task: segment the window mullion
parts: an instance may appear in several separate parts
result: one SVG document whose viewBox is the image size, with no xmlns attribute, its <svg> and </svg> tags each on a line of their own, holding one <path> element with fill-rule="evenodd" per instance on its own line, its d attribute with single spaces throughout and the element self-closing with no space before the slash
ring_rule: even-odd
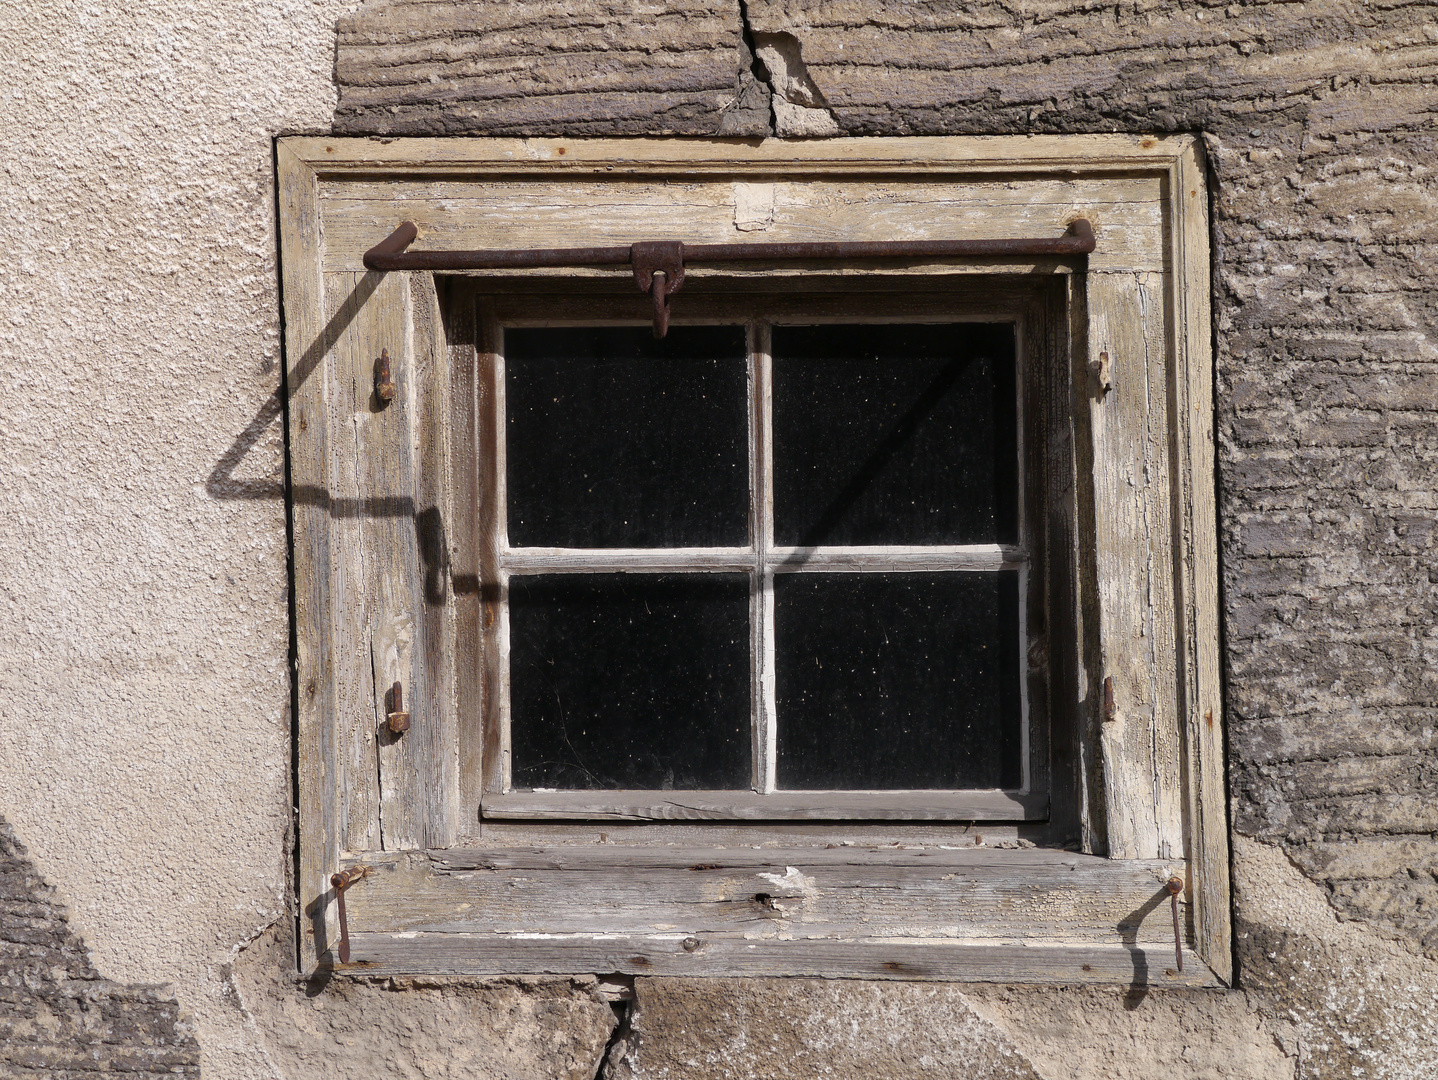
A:
<svg viewBox="0 0 1438 1080">
<path fill-rule="evenodd" d="M 756 555 L 752 581 L 751 641 L 753 646 L 753 702 L 754 788 L 759 793 L 774 792 L 776 736 L 775 717 L 773 576 L 767 565 L 766 554 L 773 544 L 771 335 L 768 323 L 750 323 L 751 402 L 750 449 L 752 542 Z"/>
</svg>

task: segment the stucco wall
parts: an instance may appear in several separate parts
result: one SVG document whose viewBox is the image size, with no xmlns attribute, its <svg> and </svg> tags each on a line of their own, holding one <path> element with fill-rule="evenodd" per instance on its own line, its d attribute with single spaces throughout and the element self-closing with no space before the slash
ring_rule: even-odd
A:
<svg viewBox="0 0 1438 1080">
<path fill-rule="evenodd" d="M 538 4 L 373 0 L 354 15 L 340 3 L 163 1 L 107 7 L 27 0 L 0 9 L 7 270 L 1 277 L 5 449 L 0 808 L 29 848 L 35 873 L 59 889 L 101 975 L 120 984 L 167 983 L 194 1028 L 206 1077 L 346 1075 L 379 1064 L 401 1076 L 592 1076 L 616 1021 L 591 982 L 300 985 L 287 978 L 289 686 L 275 255 L 272 136 L 285 132 L 882 134 L 1065 131 L 1202 131 L 1212 163 L 1222 533 L 1239 991 L 1183 994 L 976 987 L 886 991 L 881 985 L 637 982 L 638 1005 L 614 1039 L 613 1072 L 633 1076 L 925 1075 L 1430 1077 L 1438 1074 L 1438 748 L 1434 548 L 1438 187 L 1438 11 L 1431 5 L 1321 2 L 1190 5 L 771 3 Z M 26 944 L 9 935 L 0 974 L 14 985 Z"/>
<path fill-rule="evenodd" d="M 59 889 L 100 973 L 122 983 L 170 983 L 195 1027 L 206 1077 L 266 1076 L 262 1039 L 233 990 L 228 967 L 287 907 L 285 838 L 289 820 L 288 621 L 281 433 L 272 404 L 281 371 L 271 137 L 280 129 L 323 129 L 333 108 L 333 26 L 342 6 L 305 0 L 158 0 L 86 4 L 26 0 L 0 6 L 0 45 L 8 74 L 0 85 L 6 266 L 0 276 L 6 461 L 0 553 L 4 608 L 0 668 L 0 804 L 43 877 Z M 242 438 L 248 443 L 229 480 L 211 485 L 210 476 Z"/>
</svg>

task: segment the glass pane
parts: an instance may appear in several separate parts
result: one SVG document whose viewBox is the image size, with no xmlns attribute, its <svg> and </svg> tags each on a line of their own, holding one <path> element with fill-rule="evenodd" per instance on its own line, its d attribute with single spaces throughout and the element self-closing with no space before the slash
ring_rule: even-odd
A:
<svg viewBox="0 0 1438 1080">
<path fill-rule="evenodd" d="M 1021 781 L 1021 709 L 1019 693 L 1018 576 L 1016 572 L 940 574 L 780 574 L 775 579 L 778 787 L 789 789 L 940 789 L 1017 787 Z"/>
<path fill-rule="evenodd" d="M 1012 325 L 967 323 L 944 325 L 857 325 L 778 327 L 773 330 L 774 527 L 776 544 L 787 546 L 971 543 L 1015 543 L 1017 538 L 1017 471 L 1015 351 Z"/>
<path fill-rule="evenodd" d="M 743 327 L 674 327 L 658 342 L 645 327 L 509 329 L 505 332 L 508 517 L 509 543 L 514 546 L 609 547 L 734 546 L 748 543 L 747 366 Z"/>
<path fill-rule="evenodd" d="M 738 789 L 750 786 L 749 576 L 744 574 L 615 574 L 516 576 L 510 579 L 510 673 L 512 780 L 514 788 L 607 789 Z"/>
</svg>

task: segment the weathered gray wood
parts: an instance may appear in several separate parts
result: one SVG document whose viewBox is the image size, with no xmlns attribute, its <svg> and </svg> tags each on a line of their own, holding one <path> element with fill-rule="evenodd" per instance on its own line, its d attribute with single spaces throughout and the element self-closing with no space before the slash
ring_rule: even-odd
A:
<svg viewBox="0 0 1438 1080">
<path fill-rule="evenodd" d="M 446 180 L 393 182 L 356 180 L 321 185 L 326 228 L 325 269 L 360 269 L 362 254 L 406 220 L 420 229 L 412 250 L 623 245 L 646 239 L 677 239 L 692 243 L 732 241 L 736 235 L 733 178 L 741 173 L 706 181 L 675 182 L 612 176 L 506 180 L 482 185 Z M 1100 245 L 1089 258 L 1091 270 L 1162 273 L 1165 259 L 1161 183 L 1158 177 L 1062 181 L 1038 180 L 1014 187 L 958 183 L 935 177 L 918 184 L 876 181 L 860 185 L 817 178 L 804 183 L 776 183 L 774 223 L 766 232 L 747 235 L 755 242 L 1057 236 L 1079 212 L 1092 219 Z"/>
<path fill-rule="evenodd" d="M 412 933 L 390 934 L 352 934 L 352 962 L 341 970 L 370 975 L 397 974 L 421 970 L 438 974 L 474 975 L 609 972 L 639 975 L 754 977 L 781 975 L 844 978 L 1084 984 L 1120 984 L 1169 987 L 1198 987 L 1222 985 L 1195 954 L 1186 953 L 1183 973 L 1174 970 L 1172 945 L 976 945 L 932 940 L 898 941 L 753 940 L 737 935 L 462 935 Z"/>
<path fill-rule="evenodd" d="M 746 326 L 746 343 L 749 355 L 750 517 L 751 541 L 757 557 L 751 580 L 750 615 L 751 710 L 751 784 L 758 793 L 771 793 L 777 788 L 777 697 L 775 643 L 775 603 L 771 553 L 774 547 L 773 522 L 772 399 L 772 322 L 751 319 Z"/>
<path fill-rule="evenodd" d="M 507 548 L 498 554 L 500 565 L 509 573 L 587 573 L 599 570 L 650 572 L 680 568 L 722 571 L 754 570 L 757 563 L 770 572 L 907 571 L 957 570 L 990 571 L 1020 568 L 1028 563 L 1024 548 L 1004 545 L 935 545 L 926 547 L 769 547 L 761 552 L 748 548 L 588 549 L 536 548 Z"/>
<path fill-rule="evenodd" d="M 328 888 L 327 876 L 337 868 L 339 846 L 333 712 L 332 638 L 328 613 L 331 571 L 326 498 L 328 487 L 324 379 L 320 369 L 329 341 L 320 258 L 320 238 L 316 178 L 312 170 L 284 144 L 277 151 L 286 328 L 286 371 L 290 432 L 290 466 L 293 489 L 294 578 L 296 621 L 296 670 L 298 712 L 295 721 L 300 776 L 295 798 L 299 809 L 300 870 L 297 885 L 303 918 L 298 950 L 301 967 L 311 969 L 333 940 L 326 906 L 319 901 Z"/>
<path fill-rule="evenodd" d="M 1219 603 L 1214 464 L 1213 394 L 1208 247 L 1208 201 L 1204 171 L 1197 144 L 1175 160 L 1171 186 L 1182 209 L 1173 216 L 1173 277 L 1168 289 L 1177 329 L 1175 344 L 1178 467 L 1175 471 L 1182 538 L 1179 547 L 1179 604 L 1185 702 L 1183 716 L 1187 762 L 1186 789 L 1189 820 L 1190 895 L 1195 897 L 1195 947 L 1221 979 L 1232 980 L 1232 941 L 1221 681 L 1218 626 Z"/>
<path fill-rule="evenodd" d="M 335 762 L 334 781 L 339 792 L 338 823 L 343 848 L 352 851 L 377 850 L 383 845 L 380 827 L 375 682 L 371 637 L 375 602 L 366 568 L 366 495 L 361 483 L 358 409 L 367 407 L 373 376 L 363 392 L 357 385 L 356 369 L 365 363 L 369 335 L 355 325 L 368 300 L 384 279 L 379 274 L 327 273 L 324 280 L 330 323 L 337 327 L 321 374 L 326 384 L 326 415 L 329 487 L 326 494 L 332 582 L 326 614 L 333 647 Z M 359 348 L 358 337 L 364 337 L 366 348 Z"/>
<path fill-rule="evenodd" d="M 1143 275 L 1090 274 L 1088 279 L 1089 361 L 1095 368 L 1107 356 L 1113 380 L 1111 389 L 1091 396 L 1094 540 L 1102 653 L 1100 680 L 1113 678 L 1116 713 L 1099 728 L 1105 767 L 1109 854 L 1121 858 L 1184 858 L 1180 774 L 1182 748 L 1178 733 L 1174 607 L 1168 395 L 1170 390 L 1162 279 Z"/>
<path fill-rule="evenodd" d="M 735 181 L 772 183 L 775 196 L 774 222 L 750 238 L 810 238 L 837 229 L 913 229 L 915 237 L 970 220 L 965 188 L 981 196 L 972 206 L 974 222 L 1017 222 L 1026 235 L 1050 235 L 1054 213 L 1079 208 L 1099 226 L 1100 250 L 1087 264 L 1091 295 L 1106 285 L 1130 291 L 1124 303 L 1146 307 L 1147 335 L 1141 333 L 1150 393 L 1144 423 L 1155 417 L 1178 420 L 1171 434 L 1146 432 L 1154 445 L 1177 449 L 1159 465 L 1175 470 L 1173 477 L 1149 480 L 1168 493 L 1170 521 L 1157 527 L 1162 543 L 1173 546 L 1173 554 L 1145 546 L 1159 562 L 1169 559 L 1168 581 L 1179 590 L 1171 599 L 1158 601 L 1185 612 L 1184 625 L 1173 628 L 1183 671 L 1157 677 L 1174 679 L 1168 691 L 1174 743 L 1179 746 L 1179 720 L 1184 721 L 1186 759 L 1161 748 L 1157 765 L 1121 781 L 1125 790 L 1135 790 L 1129 781 L 1144 781 L 1160 790 L 1150 798 L 1156 820 L 1174 824 L 1194 861 L 1188 869 L 1200 950 L 1225 975 L 1228 949 L 1226 847 L 1222 785 L 1222 717 L 1218 710 L 1216 631 L 1216 546 L 1212 523 L 1210 386 L 1211 360 L 1207 353 L 1207 273 L 1201 180 L 1190 139 L 1099 138 L 829 140 L 818 144 L 768 140 L 764 145 L 720 142 L 637 140 L 421 140 L 388 142 L 321 139 L 285 139 L 280 146 L 281 198 L 287 317 L 287 344 L 296 489 L 296 549 L 300 706 L 301 895 L 309 913 L 327 913 L 325 878 L 334 868 L 341 846 L 368 844 L 364 836 L 349 838 L 348 827 L 357 824 L 351 805 L 359 773 L 345 760 L 354 732 L 350 713 L 325 694 L 333 695 L 341 681 L 321 651 L 343 643 L 325 623 L 339 583 L 345 493 L 355 487 L 352 476 L 337 468 L 330 476 L 323 411 L 327 400 L 322 359 L 379 283 L 373 275 L 355 275 L 348 297 L 326 301 L 320 275 L 325 258 L 337 269 L 358 270 L 358 254 L 378 237 L 360 235 L 373 228 L 387 233 L 396 205 L 388 195 L 414 196 L 414 206 L 432 214 L 435 222 L 477 239 L 481 245 L 540 244 L 567 219 L 563 243 L 585 241 L 567 234 L 573 229 L 624 229 L 648 221 L 665 229 L 648 235 L 680 235 L 701 239 L 686 227 L 694 221 L 725 239 L 732 239 L 739 208 L 733 196 Z M 1022 314 L 1033 290 L 1020 274 L 1070 276 L 1071 267 L 1057 260 L 1023 263 L 849 267 L 760 267 L 741 279 L 723 268 L 695 268 L 693 285 L 704 285 L 681 298 L 684 313 L 698 317 L 706 308 L 706 290 L 716 288 L 760 298 L 770 311 L 788 310 L 807 316 L 830 306 L 838 317 L 849 311 L 844 300 L 822 300 L 813 294 L 845 285 L 869 290 L 904 289 L 887 297 L 897 315 L 924 318 L 943 312 L 942 303 L 951 304 L 960 274 L 968 279 L 959 289 L 973 307 Z M 493 970 L 646 970 L 643 964 L 616 959 L 611 943 L 590 944 L 536 937 L 472 946 L 504 955 L 484 962 Z M 542 320 L 561 310 L 569 317 L 589 318 L 602 309 L 619 310 L 600 292 L 626 296 L 620 305 L 628 319 L 645 320 L 644 300 L 621 275 L 569 274 L 523 287 L 565 291 L 548 300 L 549 313 L 531 309 Z M 459 767 L 467 795 L 466 813 L 473 817 L 479 804 L 476 777 L 492 767 L 503 773 L 499 752 L 480 759 L 472 733 L 483 713 L 477 687 L 466 708 L 460 682 L 467 677 L 478 684 L 480 665 L 455 662 L 459 752 L 476 767 Z M 861 940 L 856 954 L 843 941 L 825 942 L 813 952 L 810 943 L 775 943 L 787 953 L 779 969 L 839 975 L 871 969 L 874 958 Z M 426 942 L 415 948 L 398 938 L 383 947 L 413 970 L 447 970 L 453 943 L 470 940 L 466 935 L 419 934 Z M 953 960 L 951 977 L 1000 977 L 1018 970 L 997 948 L 987 961 Z M 447 209 L 419 205 L 433 199 L 443 184 L 457 184 L 456 198 L 469 198 L 468 209 L 488 216 L 465 223 Z M 486 824 L 474 820 L 474 830 L 488 836 L 498 831 L 539 835 L 573 826 L 540 821 Z M 763 828 L 735 823 L 725 833 L 809 836 L 822 825 L 796 821 Z M 456 617 L 461 610 L 460 580 L 473 581 L 473 626 L 477 637 L 482 623 L 478 566 L 465 575 L 457 560 L 454 565 Z M 670 828 L 696 833 L 714 830 L 699 819 L 693 824 L 631 824 L 623 826 L 624 835 L 645 836 Z M 1093 977 L 1108 981 L 1132 979 L 1132 956 L 1120 946 L 1118 955 L 1130 961 L 1127 979 L 1122 964 L 1091 964 Z M 455 451 L 451 466 L 456 500 L 466 479 L 482 472 Z M 493 312 L 512 311 L 529 300 L 504 296 L 504 289 L 521 287 L 493 280 Z M 1073 583 L 1080 605 L 1111 603 L 1080 576 Z M 1080 366 L 1099 350 L 1092 327 L 1074 333 L 1084 351 Z M 1061 964 L 1039 964 L 1028 974 L 1050 980 L 1073 974 Z M 937 305 L 912 291 L 920 281 L 951 294 Z M 733 971 L 763 969 L 764 961 L 749 969 L 751 950 L 737 943 Z M 465 398 L 463 365 L 451 364 L 450 381 L 457 400 Z M 453 359 L 477 338 L 472 332 L 451 336 L 449 357 Z M 946 826 L 896 823 L 887 827 L 905 835 L 926 833 Z M 1184 871 L 1179 852 L 1171 842 L 1167 850 L 1173 857 L 1150 871 Z M 1093 685 L 1074 657 L 1071 683 L 1090 693 Z M 1110 737 L 1108 749 L 1121 753 L 1126 767 L 1142 757 Z M 351 199 L 355 182 L 375 185 L 374 198 Z M 445 320 L 464 320 L 464 303 L 445 303 Z M 1170 962 L 1166 947 L 1154 942 L 1151 967 Z M 555 207 L 576 190 L 573 206 L 550 213 L 541 204 L 547 197 Z M 1161 907 L 1141 923 L 1140 942 L 1149 935 L 1151 920 L 1167 914 Z M 1024 192 L 1024 186 L 1033 182 L 1053 185 L 1038 198 Z M 464 428 L 464 406 L 453 404 L 456 432 Z M 514 215 L 505 213 L 505 192 L 519 196 Z M 728 947 L 719 943 L 694 949 L 715 957 Z M 780 280 L 788 298 L 762 296 Z M 1084 441 L 1088 441 L 1089 410 L 1079 410 Z M 331 560 L 335 582 L 314 570 Z M 658 969 L 690 962 L 677 957 L 659 960 Z M 926 217 L 922 208 L 936 194 L 944 196 Z M 1010 835 L 1015 827 L 995 825 L 984 832 Z M 468 498 L 471 514 L 485 503 L 476 493 Z M 992 215 L 977 208 L 984 197 L 995 203 Z M 1071 306 L 1079 314 L 1086 306 L 1082 290 Z M 304 387 L 312 371 L 316 388 L 307 400 Z M 322 918 L 317 928 L 323 952 L 327 932 Z M 318 420 L 319 435 L 307 435 L 305 426 Z M 384 185 L 398 178 L 405 182 L 386 194 Z M 856 835 L 863 827 L 845 824 L 844 835 Z M 462 549 L 464 531 L 457 529 L 452 542 Z M 1078 751 L 1087 754 L 1091 743 L 1080 737 Z M 729 960 L 704 969 L 719 974 Z M 1171 760 L 1181 760 L 1186 770 L 1169 769 Z M 1082 552 L 1087 542 L 1077 538 L 1072 545 Z M 471 402 L 483 390 L 471 384 Z M 653 951 L 631 953 L 651 961 Z M 421 449 L 420 460 L 426 463 L 431 452 Z M 660 201 L 641 206 L 652 193 Z M 674 212 L 662 209 L 672 196 Z M 1194 977 L 1213 981 L 1211 971 Z M 956 838 L 967 831 L 951 825 Z M 1174 645 L 1160 642 L 1159 654 Z M 1164 303 L 1175 318 L 1165 319 Z M 517 240 L 524 227 L 534 231 Z M 498 935 L 479 935 L 488 943 Z M 923 955 L 931 946 L 915 946 Z M 1060 483 L 1059 492 L 1075 490 Z M 1080 768 L 1081 781 L 1091 773 Z M 316 952 L 306 944 L 307 958 Z M 306 402 L 320 413 L 306 411 Z"/>
<path fill-rule="evenodd" d="M 382 847 L 389 850 L 423 847 L 423 786 L 428 780 L 428 762 L 412 732 L 397 736 L 386 727 L 387 693 L 399 680 L 410 712 L 419 712 L 416 723 L 427 726 L 434 718 L 422 714 L 429 700 L 418 638 L 423 608 L 422 573 L 416 536 L 415 415 L 416 391 L 407 274 L 387 274 L 356 314 L 348 335 L 348 363 L 336 356 L 337 398 L 350 412 L 341 419 L 352 434 L 357 505 L 353 533 L 364 592 L 364 612 L 345 616 L 348 625 L 362 625 L 371 673 L 363 685 L 368 699 L 370 730 L 364 734 L 378 745 L 379 824 Z M 375 364 L 384 350 L 390 355 L 397 391 L 393 400 L 383 404 L 375 390 Z"/>
<path fill-rule="evenodd" d="M 671 792 L 598 790 L 594 791 L 518 791 L 484 796 L 483 814 L 486 818 L 513 819 L 567 817 L 601 821 L 733 819 L 740 820 L 948 820 L 953 821 L 1042 819 L 1047 813 L 1047 792 L 1023 794 L 1003 791 L 777 792 L 770 794 L 736 791 L 677 791 Z"/>
<path fill-rule="evenodd" d="M 1113 862 L 1096 857 L 1046 850 L 1007 851 L 870 848 L 653 848 L 593 844 L 585 846 L 439 852 L 382 860 L 350 898 L 351 924 L 359 933 L 447 936 L 471 963 L 505 963 L 497 943 L 620 935 L 659 944 L 687 937 L 797 942 L 874 949 L 886 942 L 920 939 L 948 946 L 996 945 L 1022 940 L 1037 948 L 1138 946 L 1172 957 L 1168 893 L 1162 884 L 1172 865 L 1165 862 Z M 789 955 L 772 954 L 765 974 L 798 974 L 813 957 L 797 950 Z M 1190 938 L 1188 907 L 1183 907 L 1185 941 Z"/>
<path fill-rule="evenodd" d="M 477 536 L 481 596 L 482 712 L 481 793 L 501 793 L 508 784 L 507 726 L 503 708 L 508 699 L 506 687 L 507 623 L 504 578 L 498 555 L 507 535 L 503 481 L 505 474 L 504 440 L 499 418 L 502 414 L 503 381 L 502 335 L 489 302 L 476 300 L 477 388 L 476 412 L 478 489 Z M 481 800 L 478 796 L 467 806 L 478 820 Z"/>
<path fill-rule="evenodd" d="M 485 693 L 481 582 L 481 552 L 488 549 L 481 541 L 479 484 L 480 480 L 477 406 L 480 389 L 478 344 L 472 292 L 450 286 L 443 310 L 449 378 L 452 532 L 449 538 L 451 557 L 450 577 L 455 649 L 449 660 L 454 677 L 453 722 L 457 730 L 455 753 L 457 795 L 456 820 L 451 824 L 456 837 L 478 832 L 478 809 L 483 780 Z"/>
<path fill-rule="evenodd" d="M 451 459 L 451 440 L 463 437 L 463 423 L 456 423 L 457 407 L 451 404 L 450 357 L 439 299 L 432 274 L 413 274 L 409 276 L 416 457 L 415 493 L 417 510 L 414 525 L 420 563 L 417 569 L 421 595 L 419 652 L 425 695 L 421 714 L 413 717 L 408 739 L 415 757 L 420 839 L 425 847 L 447 847 L 459 835 L 458 722 L 456 691 L 458 648 L 456 629 L 457 594 L 450 579 L 456 531 L 473 532 L 466 524 L 456 529 L 453 466 Z"/>
</svg>

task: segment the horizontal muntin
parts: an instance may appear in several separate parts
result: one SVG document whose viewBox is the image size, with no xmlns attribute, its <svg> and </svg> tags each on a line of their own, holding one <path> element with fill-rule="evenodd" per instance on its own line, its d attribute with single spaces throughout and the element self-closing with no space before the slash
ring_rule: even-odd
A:
<svg viewBox="0 0 1438 1080">
<path fill-rule="evenodd" d="M 761 551 L 741 547 L 646 549 L 612 548 L 551 548 L 529 547 L 504 549 L 499 556 L 499 568 L 510 574 L 698 571 L 749 572 L 761 567 L 765 572 L 992 571 L 1023 569 L 1030 561 L 1026 549 L 1011 545 L 950 545 L 946 546 L 778 547 Z"/>
</svg>

